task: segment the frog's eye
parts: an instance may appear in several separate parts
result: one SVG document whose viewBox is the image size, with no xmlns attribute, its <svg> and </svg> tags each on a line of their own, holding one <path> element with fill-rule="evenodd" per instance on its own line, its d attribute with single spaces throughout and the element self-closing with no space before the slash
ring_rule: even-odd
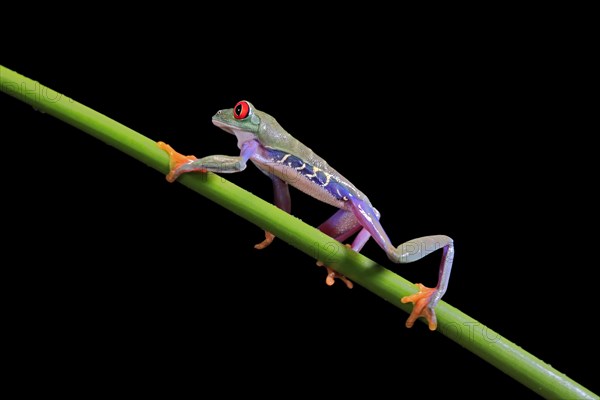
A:
<svg viewBox="0 0 600 400">
<path fill-rule="evenodd" d="M 247 117 L 249 115 L 250 109 L 249 103 L 246 101 L 239 101 L 236 105 L 233 110 L 234 116 L 237 119 L 243 119 Z"/>
</svg>

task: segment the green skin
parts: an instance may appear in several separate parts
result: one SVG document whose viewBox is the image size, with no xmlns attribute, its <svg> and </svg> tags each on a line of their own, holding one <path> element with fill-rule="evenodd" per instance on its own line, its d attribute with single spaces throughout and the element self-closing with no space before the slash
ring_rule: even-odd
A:
<svg viewBox="0 0 600 400">
<path fill-rule="evenodd" d="M 214 125 L 236 136 L 241 151 L 239 156 L 213 155 L 198 159 L 190 158 L 174 167 L 167 179 L 173 182 L 181 173 L 202 172 L 233 173 L 243 171 L 249 159 L 263 172 L 272 179 L 275 195 L 275 205 L 289 213 L 291 205 L 288 186 L 291 185 L 319 200 L 340 209 L 318 228 L 337 240 L 342 241 L 356 234 L 351 246 L 353 250 L 359 252 L 371 236 L 386 253 L 389 259 L 396 263 L 407 263 L 415 261 L 439 249 L 443 251 L 436 288 L 427 288 L 418 283 L 419 293 L 400 299 L 403 303 L 414 302 L 413 310 L 406 323 L 410 328 L 419 317 L 427 319 L 430 330 L 436 329 L 437 323 L 434 308 L 447 289 L 454 253 L 454 247 L 452 239 L 444 235 L 425 236 L 394 246 L 379 221 L 380 214 L 371 204 L 367 197 L 350 182 L 310 149 L 284 130 L 272 116 L 256 109 L 248 101 L 239 101 L 234 108 L 219 110 L 212 118 Z M 329 269 L 328 285 L 333 283 L 333 277 L 341 278 L 351 287 L 347 279 Z M 272 242 L 274 236 L 266 231 L 266 240 L 256 248 L 264 248 Z"/>
</svg>

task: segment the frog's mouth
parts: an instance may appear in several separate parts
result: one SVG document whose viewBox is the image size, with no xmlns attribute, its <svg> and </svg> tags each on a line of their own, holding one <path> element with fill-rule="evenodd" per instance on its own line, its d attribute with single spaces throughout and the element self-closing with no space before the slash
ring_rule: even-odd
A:
<svg viewBox="0 0 600 400">
<path fill-rule="evenodd" d="M 245 142 L 256 139 L 256 135 L 250 132 L 244 131 L 236 127 L 215 119 L 213 119 L 213 124 L 227 132 L 236 136 L 238 143 L 239 148 Z"/>
<path fill-rule="evenodd" d="M 218 127 L 231 134 L 235 134 L 235 132 L 236 128 L 230 125 L 216 119 L 213 119 L 212 121 L 214 125 Z"/>
</svg>

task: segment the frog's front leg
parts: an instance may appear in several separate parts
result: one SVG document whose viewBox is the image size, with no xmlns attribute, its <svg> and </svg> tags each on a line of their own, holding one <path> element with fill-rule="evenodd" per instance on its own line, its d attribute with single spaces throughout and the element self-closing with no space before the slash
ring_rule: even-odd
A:
<svg viewBox="0 0 600 400">
<path fill-rule="evenodd" d="M 242 146 L 240 156 L 213 155 L 198 159 L 194 156 L 184 156 L 177 152 L 170 146 L 163 142 L 157 142 L 158 147 L 164 150 L 169 154 L 170 160 L 170 171 L 165 178 L 170 182 L 174 182 L 181 174 L 192 172 L 201 172 L 230 173 L 241 172 L 246 168 L 248 159 L 255 153 L 259 145 L 257 141 L 247 141 Z"/>
<path fill-rule="evenodd" d="M 194 156 L 184 156 L 177 152 L 170 146 L 163 142 L 157 142 L 158 147 L 162 149 L 168 153 L 170 158 L 170 171 L 165 178 L 170 182 L 174 182 L 181 174 L 192 172 L 201 172 L 230 173 L 241 172 L 246 168 L 248 160 L 257 152 L 260 144 L 256 141 L 248 141 L 243 143 L 241 150 L 240 156 L 213 155 L 198 159 Z M 275 197 L 274 201 L 276 206 L 289 213 L 291 209 L 291 203 L 288 184 L 284 181 L 273 175 L 269 175 L 273 182 L 274 191 Z M 265 240 L 254 247 L 258 249 L 262 249 L 266 247 L 273 241 L 275 237 L 272 233 L 265 231 Z"/>
<path fill-rule="evenodd" d="M 453 240 L 449 237 L 444 235 L 435 235 L 422 237 L 403 243 L 395 248 L 382 227 L 375 210 L 368 204 L 355 198 L 349 200 L 353 213 L 362 225 L 385 251 L 389 259 L 396 263 L 409 263 L 420 259 L 439 249 L 443 251 L 439 271 L 438 281 L 435 288 L 428 288 L 421 284 L 417 284 L 419 292 L 413 295 L 401 298 L 402 303 L 413 302 L 414 307 L 405 325 L 410 328 L 419 317 L 426 318 L 430 330 L 435 330 L 437 326 L 437 321 L 434 309 L 446 290 L 448 285 L 454 254 Z"/>
</svg>

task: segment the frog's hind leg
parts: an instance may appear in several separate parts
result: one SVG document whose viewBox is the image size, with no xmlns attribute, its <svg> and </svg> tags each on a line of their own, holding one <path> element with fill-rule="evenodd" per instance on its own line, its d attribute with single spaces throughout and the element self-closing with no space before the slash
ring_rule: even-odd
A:
<svg viewBox="0 0 600 400">
<path fill-rule="evenodd" d="M 439 249 L 443 250 L 439 272 L 438 282 L 435 288 L 428 288 L 418 283 L 419 292 L 410 296 L 406 296 L 401 299 L 401 303 L 414 302 L 414 307 L 405 325 L 410 328 L 419 317 L 424 317 L 428 322 L 429 329 L 436 330 L 437 322 L 434 309 L 446 290 L 448 285 L 454 254 L 453 240 L 449 237 L 444 235 L 434 235 L 417 238 L 406 242 L 394 247 L 379 221 L 378 214 L 369 204 L 361 200 L 352 197 L 349 201 L 353 213 L 364 228 L 368 230 L 378 244 L 386 253 L 389 259 L 396 263 L 409 263 L 420 259 Z"/>
<path fill-rule="evenodd" d="M 358 232 L 357 236 L 353 239 L 352 245 L 346 244 L 347 247 L 351 248 L 359 253 L 370 237 L 371 235 L 367 229 L 363 228 L 359 221 L 355 216 L 352 211 L 341 209 L 319 226 L 319 229 L 336 240 L 342 242 Z M 335 283 L 335 278 L 342 280 L 348 288 L 353 288 L 353 283 L 345 277 L 326 265 L 328 260 L 317 260 L 317 266 L 324 266 L 327 270 L 326 283 L 330 286 Z"/>
</svg>

